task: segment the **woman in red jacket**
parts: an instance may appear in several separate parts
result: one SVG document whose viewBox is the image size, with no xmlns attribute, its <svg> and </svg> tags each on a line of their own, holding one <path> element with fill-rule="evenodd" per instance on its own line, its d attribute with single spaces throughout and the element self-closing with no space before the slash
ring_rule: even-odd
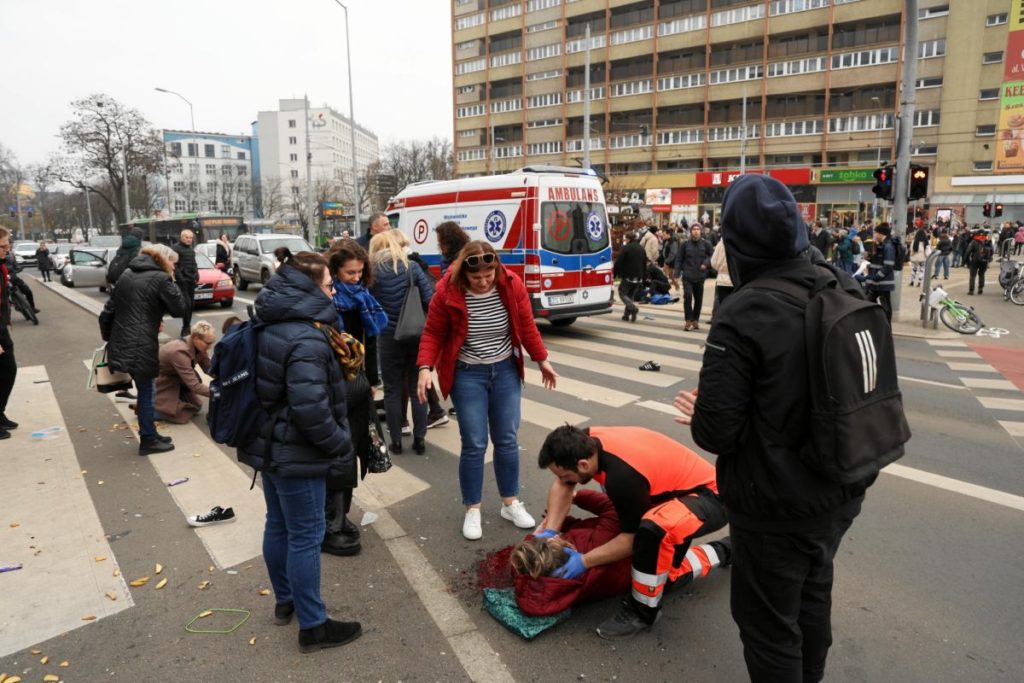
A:
<svg viewBox="0 0 1024 683">
<path fill-rule="evenodd" d="M 518 499 L 519 481 L 518 434 L 522 385 L 524 377 L 523 348 L 539 366 L 545 387 L 554 388 L 557 378 L 533 318 L 533 312 L 525 286 L 516 275 L 504 269 L 492 245 L 481 240 L 467 243 L 438 285 L 430 306 L 418 353 L 418 399 L 424 403 L 427 389 L 432 385 L 431 373 L 436 369 L 442 394 L 451 396 L 457 412 L 461 441 L 459 477 L 463 501 L 466 508 L 462 534 L 471 541 L 482 537 L 480 510 L 483 482 L 484 457 L 489 435 L 494 447 L 493 462 L 499 493 L 503 502 L 500 515 L 522 529 L 535 527 L 535 522 Z"/>
<path fill-rule="evenodd" d="M 561 528 L 561 535 L 547 530 L 538 536 L 529 536 L 513 548 L 510 559 L 514 576 L 516 601 L 523 614 L 536 617 L 557 615 L 572 606 L 630 592 L 631 584 L 631 556 L 616 562 L 591 568 L 576 579 L 558 578 L 558 571 L 568 559 L 566 547 L 584 553 L 604 544 L 622 532 L 613 503 L 606 494 L 592 489 L 581 488 L 576 491 L 573 501 L 576 506 L 597 516 L 581 520 L 567 518 Z M 706 577 L 716 566 L 731 564 L 731 539 L 726 537 L 692 548 L 701 556 L 702 564 L 707 570 L 696 578 L 687 558 L 681 558 L 680 573 L 674 585 L 686 585 L 694 579 Z"/>
</svg>

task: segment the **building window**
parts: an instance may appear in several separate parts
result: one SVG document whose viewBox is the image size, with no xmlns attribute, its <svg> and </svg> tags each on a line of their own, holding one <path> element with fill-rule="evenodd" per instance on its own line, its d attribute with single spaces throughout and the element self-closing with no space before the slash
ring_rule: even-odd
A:
<svg viewBox="0 0 1024 683">
<path fill-rule="evenodd" d="M 210 144 L 206 144 L 204 147 L 204 156 L 207 158 L 215 158 L 215 145 Z"/>
<path fill-rule="evenodd" d="M 198 157 L 198 143 L 187 143 L 188 157 Z"/>
<path fill-rule="evenodd" d="M 927 144 L 925 145 L 919 145 L 911 148 L 911 152 L 912 156 L 935 156 L 937 153 L 937 144 Z"/>
<path fill-rule="evenodd" d="M 176 142 L 169 145 L 170 151 L 171 156 L 176 157 L 180 157 L 182 151 L 181 142 Z"/>
<path fill-rule="evenodd" d="M 558 105 L 562 103 L 562 92 L 554 92 L 527 97 L 527 108 L 537 108 Z"/>
<path fill-rule="evenodd" d="M 976 126 L 976 136 L 994 136 L 997 128 L 995 124 L 988 124 L 986 125 L 980 125 Z"/>
<path fill-rule="evenodd" d="M 226 165 L 221 167 L 221 174 L 224 176 L 231 176 L 232 174 L 232 168 L 230 165 Z"/>
<path fill-rule="evenodd" d="M 186 202 L 183 200 L 174 200 L 174 210 L 177 212 L 184 212 L 186 209 Z"/>
<path fill-rule="evenodd" d="M 293 129 L 296 128 L 296 120 L 294 119 L 289 119 L 288 122 L 288 127 Z"/>
<path fill-rule="evenodd" d="M 470 94 L 476 91 L 477 86 L 475 83 L 474 85 L 462 86 L 459 87 L 457 92 L 461 95 Z"/>
<path fill-rule="evenodd" d="M 190 175 L 194 176 L 198 175 L 199 171 L 199 164 L 195 163 L 190 163 L 188 167 L 189 173 Z"/>
<path fill-rule="evenodd" d="M 481 13 L 471 15 L 458 18 L 455 22 L 455 30 L 457 31 L 481 25 L 484 23 L 484 15 L 481 11 Z"/>
<path fill-rule="evenodd" d="M 209 193 L 215 193 L 217 189 L 217 183 L 215 182 L 208 182 L 206 185 L 206 191 Z"/>
<path fill-rule="evenodd" d="M 213 211 L 217 211 L 217 201 L 214 199 L 210 200 L 208 200 L 208 210 Z"/>
<path fill-rule="evenodd" d="M 177 193 L 185 191 L 185 181 L 173 181 L 173 191 Z"/>
<path fill-rule="evenodd" d="M 227 159 L 231 159 L 231 151 L 229 145 L 221 145 L 221 158 Z"/>
<path fill-rule="evenodd" d="M 292 152 L 289 156 L 289 160 L 292 162 L 297 162 L 298 160 L 298 155 Z"/>
<path fill-rule="evenodd" d="M 918 42 L 918 59 L 924 59 L 944 56 L 946 53 L 946 43 L 945 39 L 936 39 L 934 40 Z"/>
<path fill-rule="evenodd" d="M 946 16 L 949 14 L 949 4 L 920 9 L 918 11 L 919 19 L 923 20 L 937 17 Z"/>
<path fill-rule="evenodd" d="M 296 179 L 299 177 L 299 171 L 294 169 L 290 171 L 290 174 L 291 178 Z"/>
<path fill-rule="evenodd" d="M 991 172 L 993 169 L 993 161 L 989 160 L 982 161 L 975 160 L 973 163 L 973 171 L 978 172 Z"/>
<path fill-rule="evenodd" d="M 236 165 L 236 176 L 243 177 L 247 176 L 247 167 L 243 165 Z"/>
<path fill-rule="evenodd" d="M 537 72 L 526 75 L 526 81 L 531 81 L 542 80 L 561 77 L 562 73 L 563 72 L 559 69 Z"/>
<path fill-rule="evenodd" d="M 1008 22 L 1008 13 L 1004 12 L 987 16 L 986 21 L 986 26 L 989 27 L 1005 24 Z"/>
<path fill-rule="evenodd" d="M 237 160 L 245 160 L 246 158 L 246 153 L 244 152 L 238 152 L 236 156 Z"/>
<path fill-rule="evenodd" d="M 290 136 L 288 139 L 288 143 L 291 145 L 296 145 L 297 143 L 297 138 L 294 136 Z"/>
<path fill-rule="evenodd" d="M 558 19 L 545 22 L 528 26 L 527 25 L 526 32 L 529 33 L 533 33 L 557 28 L 559 25 Z"/>
<path fill-rule="evenodd" d="M 1003 51 L 996 51 L 994 52 L 988 52 L 983 54 L 982 64 L 994 64 L 999 63 L 1003 61 Z"/>
<path fill-rule="evenodd" d="M 994 100 L 999 98 L 999 88 L 990 88 L 986 89 L 982 89 L 979 91 L 979 95 L 978 99 L 983 101 L 988 100 Z"/>
<path fill-rule="evenodd" d="M 933 77 L 921 78 L 916 81 L 916 88 L 921 89 L 941 87 L 943 83 L 943 79 L 942 75 L 937 77 Z"/>
<path fill-rule="evenodd" d="M 481 58 L 482 59 L 478 59 L 457 63 L 455 71 L 456 75 L 460 75 L 479 71 L 483 71 L 486 67 L 486 60 Z"/>
<path fill-rule="evenodd" d="M 561 0 L 528 0 L 527 5 L 527 12 L 532 12 L 540 10 L 558 6 L 561 4 Z"/>
<path fill-rule="evenodd" d="M 555 118 L 553 119 L 549 119 L 530 121 L 526 124 L 528 128 L 538 128 L 558 126 L 562 124 L 562 119 Z"/>
<path fill-rule="evenodd" d="M 217 174 L 216 173 L 216 165 L 214 164 L 206 164 L 205 167 L 205 173 L 209 175 Z"/>
<path fill-rule="evenodd" d="M 529 144 L 527 150 L 528 155 L 531 156 L 558 154 L 562 152 L 562 141 L 550 141 L 552 142 L 535 143 Z"/>
<path fill-rule="evenodd" d="M 914 112 L 914 127 L 925 127 L 938 126 L 940 123 L 940 110 L 919 110 Z"/>
<path fill-rule="evenodd" d="M 561 43 L 555 43 L 553 44 L 531 48 L 527 52 L 527 61 L 531 61 L 553 57 L 560 55 L 562 46 Z"/>
<path fill-rule="evenodd" d="M 194 193 L 198 192 L 198 183 L 196 182 L 189 182 L 188 186 L 188 190 L 190 193 Z"/>
<path fill-rule="evenodd" d="M 468 138 L 477 136 L 479 133 L 479 129 L 469 129 L 467 130 L 463 130 L 459 132 L 459 138 Z"/>
</svg>

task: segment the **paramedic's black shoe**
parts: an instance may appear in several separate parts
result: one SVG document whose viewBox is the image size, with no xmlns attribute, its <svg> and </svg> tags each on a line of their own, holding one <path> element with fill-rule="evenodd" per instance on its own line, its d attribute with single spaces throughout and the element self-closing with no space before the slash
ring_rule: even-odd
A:
<svg viewBox="0 0 1024 683">
<path fill-rule="evenodd" d="M 708 543 L 715 551 L 719 559 L 719 567 L 726 567 L 732 565 L 732 545 L 730 536 Z"/>
<path fill-rule="evenodd" d="M 310 629 L 301 629 L 299 633 L 299 647 L 301 652 L 310 653 L 322 649 L 344 645 L 358 638 L 362 635 L 360 622 L 341 622 L 328 619 L 324 624 Z"/>
<path fill-rule="evenodd" d="M 657 613 L 653 623 L 649 623 L 642 619 L 630 600 L 626 599 L 622 603 L 620 610 L 615 616 L 607 620 L 597 628 L 597 634 L 604 639 L 612 640 L 628 638 L 648 629 L 660 618 L 660 612 Z"/>
</svg>

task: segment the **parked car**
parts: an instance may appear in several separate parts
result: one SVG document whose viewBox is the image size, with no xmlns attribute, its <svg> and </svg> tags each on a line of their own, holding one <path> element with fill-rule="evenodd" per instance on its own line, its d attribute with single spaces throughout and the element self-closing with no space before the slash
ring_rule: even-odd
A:
<svg viewBox="0 0 1024 683">
<path fill-rule="evenodd" d="M 89 245 L 76 245 L 68 243 L 49 244 L 50 257 L 52 269 L 59 274 L 67 263 L 71 250 L 77 248 Z"/>
<path fill-rule="evenodd" d="M 195 255 L 199 272 L 199 281 L 194 296 L 194 304 L 197 306 L 205 304 L 219 303 L 223 308 L 231 308 L 235 294 L 235 287 L 231 277 L 222 271 L 215 268 L 214 262 L 204 254 L 197 251 Z"/>
<path fill-rule="evenodd" d="M 239 235 L 234 244 L 232 259 L 235 285 L 238 290 L 245 291 L 251 282 L 266 283 L 274 273 L 278 264 L 273 251 L 282 246 L 286 246 L 293 253 L 304 251 L 314 252 L 313 247 L 301 237 L 290 235 L 269 234 Z"/>
<path fill-rule="evenodd" d="M 36 265 L 36 251 L 38 247 L 38 243 L 34 241 L 23 240 L 14 242 L 12 246 L 12 252 L 15 258 L 15 261 L 23 266 L 27 266 Z"/>
<path fill-rule="evenodd" d="M 60 272 L 60 280 L 63 285 L 73 288 L 78 287 L 98 287 L 100 291 L 107 291 L 106 272 L 109 264 L 118 248 L 80 247 L 72 248 L 68 255 L 68 260 Z"/>
<path fill-rule="evenodd" d="M 195 245 L 194 249 L 196 253 L 201 253 L 212 261 L 215 261 L 216 257 L 216 252 L 217 240 L 200 243 Z"/>
</svg>

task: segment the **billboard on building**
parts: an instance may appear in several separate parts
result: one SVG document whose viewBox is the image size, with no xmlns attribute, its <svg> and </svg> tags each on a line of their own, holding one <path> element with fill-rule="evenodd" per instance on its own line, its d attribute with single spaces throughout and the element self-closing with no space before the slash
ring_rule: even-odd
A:
<svg viewBox="0 0 1024 683">
<path fill-rule="evenodd" d="M 1024 2 L 1013 2 L 1010 9 L 1009 28 L 1005 55 L 1004 78 L 1000 92 L 1000 108 L 994 165 L 993 169 L 995 173 L 1024 173 Z"/>
</svg>

